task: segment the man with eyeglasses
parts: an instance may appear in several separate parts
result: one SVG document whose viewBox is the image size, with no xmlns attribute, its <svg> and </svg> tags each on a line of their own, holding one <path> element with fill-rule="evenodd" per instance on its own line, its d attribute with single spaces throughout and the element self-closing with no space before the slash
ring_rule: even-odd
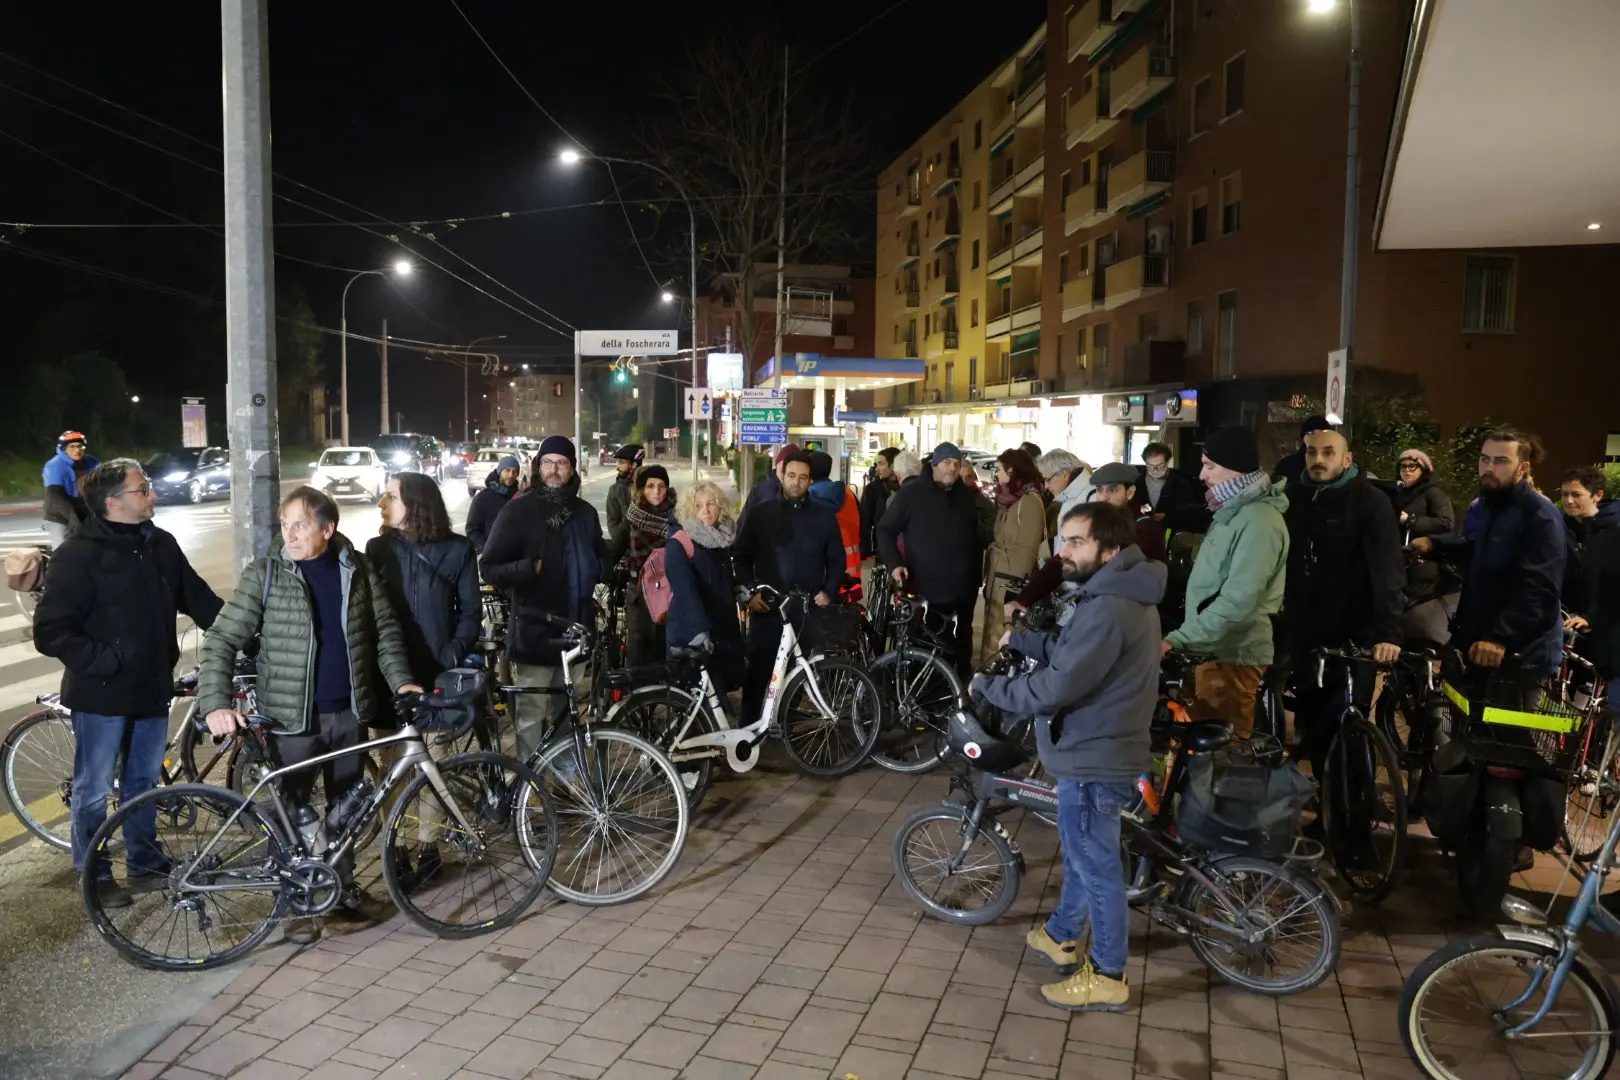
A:
<svg viewBox="0 0 1620 1080">
<path fill-rule="evenodd" d="M 194 571 L 172 535 L 152 524 L 156 498 L 139 463 L 117 458 L 90 471 L 78 483 L 90 516 L 55 552 L 50 570 L 50 588 L 43 594 L 35 617 L 34 640 L 37 650 L 64 663 L 61 703 L 71 710 L 75 741 L 71 841 L 75 870 L 82 868 L 88 842 L 104 821 L 119 751 L 125 752 L 119 797 L 126 802 L 158 783 L 167 742 L 173 671 L 180 654 L 176 634 L 177 613 L 184 613 L 205 630 L 213 624 L 222 602 Z M 124 834 L 129 882 L 135 889 L 167 873 L 167 858 L 157 842 L 155 810 L 129 818 Z M 108 876 L 95 885 L 105 908 L 130 905 L 130 892 L 110 878 L 111 866 L 102 864 Z"/>
<path fill-rule="evenodd" d="M 1171 469 L 1172 451 L 1166 443 L 1152 442 L 1143 449 L 1141 456 L 1144 466 L 1142 485 L 1139 493 L 1142 503 L 1153 512 L 1164 513 L 1186 506 L 1197 506 L 1199 497 L 1191 481 Z"/>
</svg>

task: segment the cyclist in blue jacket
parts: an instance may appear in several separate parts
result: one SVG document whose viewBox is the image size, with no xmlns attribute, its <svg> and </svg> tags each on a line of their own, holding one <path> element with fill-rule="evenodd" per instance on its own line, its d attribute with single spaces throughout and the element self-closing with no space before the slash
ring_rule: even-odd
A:
<svg viewBox="0 0 1620 1080">
<path fill-rule="evenodd" d="M 80 431 L 68 430 L 58 436 L 56 454 L 45 463 L 42 474 L 44 489 L 43 526 L 53 550 L 61 546 L 70 529 L 87 516 L 86 505 L 79 491 L 79 480 L 97 467 L 100 461 L 87 454 L 87 439 Z"/>
</svg>

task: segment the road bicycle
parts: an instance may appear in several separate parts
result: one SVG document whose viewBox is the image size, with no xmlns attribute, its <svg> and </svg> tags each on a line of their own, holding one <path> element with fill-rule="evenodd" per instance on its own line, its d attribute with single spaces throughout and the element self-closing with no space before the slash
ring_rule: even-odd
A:
<svg viewBox="0 0 1620 1080">
<path fill-rule="evenodd" d="M 883 697 L 885 725 L 870 756 L 874 763 L 887 770 L 902 773 L 922 773 L 937 767 L 949 752 L 947 732 L 950 715 L 966 705 L 966 691 L 954 663 L 957 612 L 941 615 L 932 611 L 927 601 L 908 594 L 896 592 L 891 594 L 886 622 L 893 636 L 893 647 L 873 661 L 869 670 Z"/>
<path fill-rule="evenodd" d="M 1176 831 L 1173 806 L 1185 787 L 1190 757 L 1223 752 L 1232 742 L 1232 728 L 1216 721 L 1162 725 L 1155 733 L 1179 751 L 1172 759 L 1162 799 L 1145 795 L 1123 813 L 1127 901 L 1186 939 L 1196 955 L 1230 984 L 1264 995 L 1299 994 L 1321 983 L 1336 967 L 1342 937 L 1336 900 L 1309 868 L 1320 855 L 1320 846 L 1295 837 L 1291 853 L 1280 859 L 1202 851 L 1183 841 Z M 931 916 L 960 925 L 984 925 L 1000 919 L 1014 903 L 1025 872 L 1023 855 L 997 815 L 1015 807 L 1057 813 L 1057 785 L 1014 774 L 1026 754 L 1016 743 L 988 733 L 965 709 L 952 718 L 951 742 L 962 764 L 945 802 L 917 808 L 900 823 L 891 845 L 892 864 L 902 889 Z M 976 783 L 970 771 L 981 770 Z"/>
<path fill-rule="evenodd" d="M 423 735 L 446 724 L 429 694 L 397 706 L 408 721 L 398 732 L 266 773 L 248 794 L 192 783 L 156 788 L 122 804 L 92 837 L 84 862 L 80 892 L 93 926 L 122 957 L 152 969 L 196 971 L 226 965 L 260 945 L 283 918 L 324 916 L 343 900 L 356 843 L 389 802 L 381 860 L 384 883 L 394 904 L 417 925 L 438 936 L 456 938 L 489 933 L 513 924 L 543 891 L 557 850 L 556 822 L 546 787 L 528 766 L 499 754 L 480 752 L 433 760 Z M 277 782 L 290 774 L 389 746 L 401 751 L 379 786 L 361 781 L 330 814 L 314 816 L 313 825 L 297 825 Z M 401 886 L 405 850 L 432 844 L 441 856 L 436 876 L 408 891 Z M 106 878 L 125 888 L 133 902 L 123 909 L 104 906 L 98 882 Z M 126 845 L 125 832 L 139 832 L 143 824 L 155 824 L 156 841 Z M 257 729 L 270 721 L 256 714 L 243 719 Z"/>
<path fill-rule="evenodd" d="M 1620 832 L 1620 816 L 1610 815 L 1607 831 L 1589 865 L 1572 859 L 1565 872 L 1579 877 L 1579 889 L 1562 924 L 1553 924 L 1547 911 L 1511 893 L 1504 896 L 1499 907 L 1510 922 L 1485 935 L 1449 944 L 1420 964 L 1405 983 L 1398 1013 L 1402 1042 L 1418 1069 L 1437 1080 L 1474 1080 L 1479 1077 L 1554 1076 L 1571 1080 L 1591 1080 L 1608 1075 L 1615 1058 L 1620 994 L 1610 976 L 1581 946 L 1579 934 L 1590 926 L 1606 934 L 1620 934 L 1620 921 L 1599 899 L 1613 869 Z M 1616 741 L 1610 732 L 1599 757 L 1600 770 L 1607 773 L 1616 765 Z M 1564 892 L 1562 880 L 1553 892 L 1554 902 Z"/>
<path fill-rule="evenodd" d="M 801 648 L 798 630 L 786 610 L 790 604 L 808 605 L 811 594 L 760 586 L 755 593 L 783 614 L 781 636 L 760 718 L 739 728 L 732 722 L 727 703 L 707 669 L 708 650 L 671 646 L 667 681 L 636 688 L 610 710 L 605 722 L 643 733 L 665 751 L 680 771 L 688 801 L 695 807 L 711 782 L 714 762 L 723 760 L 734 773 L 747 773 L 758 764 L 760 744 L 768 737 L 778 738 L 788 759 L 804 775 L 831 778 L 845 776 L 860 766 L 872 749 L 883 723 L 882 698 L 873 677 L 852 661 L 820 654 L 806 655 Z"/>
</svg>

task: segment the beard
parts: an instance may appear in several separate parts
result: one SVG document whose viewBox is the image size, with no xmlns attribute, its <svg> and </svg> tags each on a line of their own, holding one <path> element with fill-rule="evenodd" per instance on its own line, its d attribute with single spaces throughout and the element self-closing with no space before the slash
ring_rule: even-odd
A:
<svg viewBox="0 0 1620 1080">
<path fill-rule="evenodd" d="M 1075 584 L 1083 584 L 1101 568 L 1101 560 L 1093 560 L 1081 563 L 1063 559 L 1063 581 Z"/>
</svg>

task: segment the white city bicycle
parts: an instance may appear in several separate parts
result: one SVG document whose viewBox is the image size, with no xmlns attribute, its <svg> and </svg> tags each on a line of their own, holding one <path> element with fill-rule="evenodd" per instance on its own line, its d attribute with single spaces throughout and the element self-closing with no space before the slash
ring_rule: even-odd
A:
<svg viewBox="0 0 1620 1080">
<path fill-rule="evenodd" d="M 792 604 L 807 612 L 810 593 L 784 593 L 766 585 L 755 591 L 782 614 L 782 632 L 760 718 L 740 728 L 733 723 L 724 696 L 706 668 L 710 650 L 671 646 L 668 680 L 634 689 L 608 712 L 606 723 L 639 732 L 662 749 L 680 772 L 691 805 L 696 805 L 712 778 L 713 763 L 721 757 L 734 773 L 751 771 L 759 761 L 759 744 L 768 737 L 778 737 L 788 758 L 800 772 L 817 777 L 841 777 L 857 769 L 868 756 L 882 728 L 883 708 L 878 688 L 868 673 L 847 660 L 803 652 L 799 630 L 786 610 Z"/>
</svg>

